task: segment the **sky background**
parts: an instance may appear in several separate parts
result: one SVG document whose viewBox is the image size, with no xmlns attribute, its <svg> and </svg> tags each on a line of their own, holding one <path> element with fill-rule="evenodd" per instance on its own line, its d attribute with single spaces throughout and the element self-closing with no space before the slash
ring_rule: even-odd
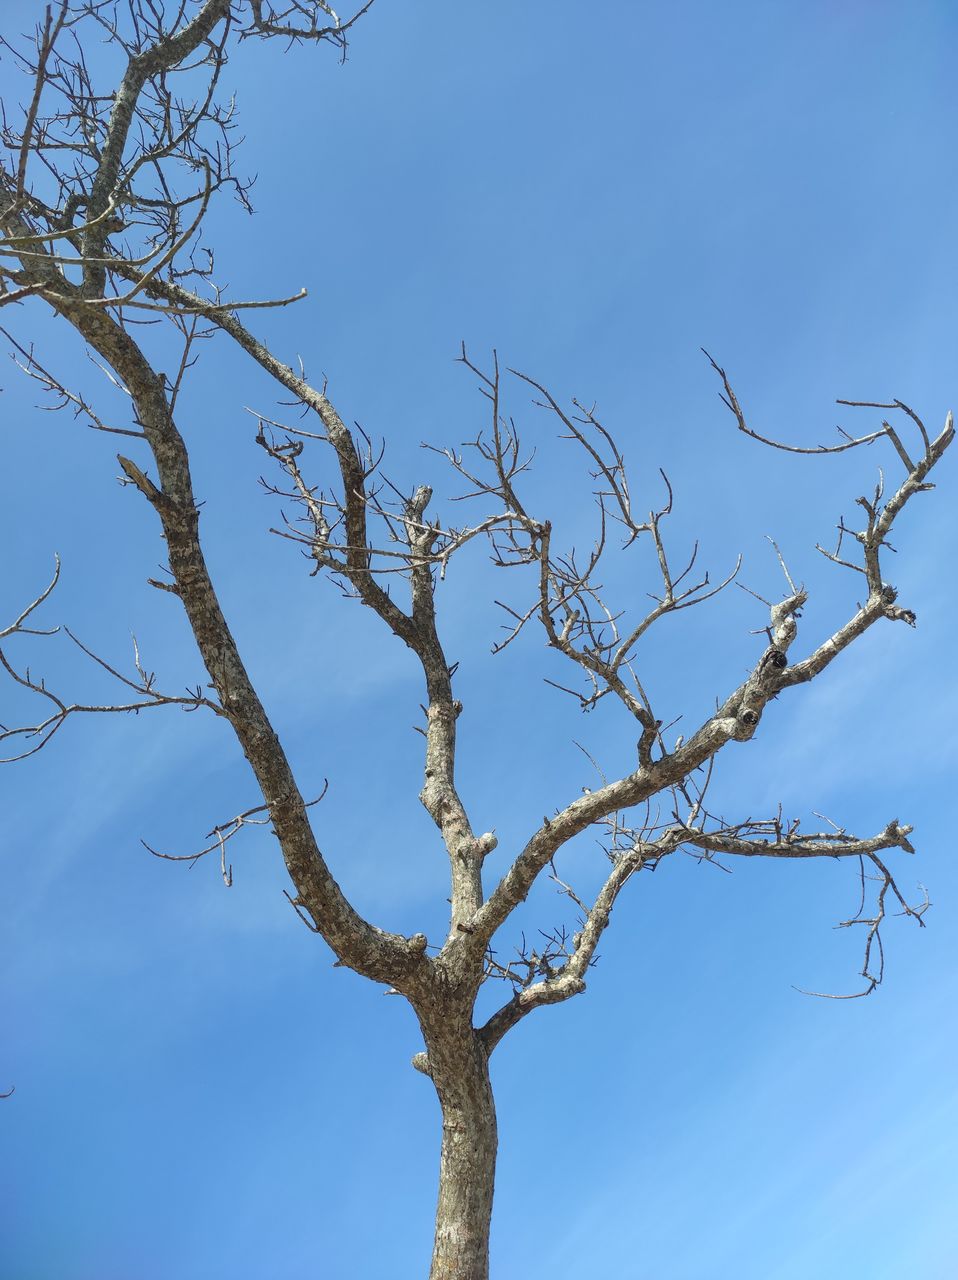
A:
<svg viewBox="0 0 958 1280">
<path fill-rule="evenodd" d="M 211 217 L 219 274 L 236 298 L 310 292 L 295 308 L 252 315 L 277 355 L 322 379 L 343 416 L 387 443 L 385 471 L 398 485 L 457 489 L 420 442 L 459 445 L 486 424 L 474 379 L 453 361 L 461 339 L 481 364 L 493 349 L 558 395 L 590 402 L 623 446 L 640 510 L 661 503 L 660 464 L 676 490 L 669 538 L 677 562 L 699 538 L 702 565 L 718 576 L 744 554 L 743 583 L 774 599 L 784 584 L 765 535 L 773 535 L 811 595 L 794 652 L 804 653 L 854 611 L 859 583 L 813 551 L 895 457 L 875 449 L 828 460 L 776 454 L 736 433 L 700 347 L 725 364 L 756 429 L 809 446 L 877 423 L 876 414 L 835 408 L 835 397 L 909 401 L 936 432 L 955 399 L 956 9 L 949 3 L 826 2 L 452 5 L 435 0 L 377 0 L 340 67 L 330 51 L 248 42 L 234 53 L 224 83 L 236 92 L 256 218 L 225 199 Z M 885 985 L 867 1001 L 812 1000 L 793 989 L 855 991 L 861 936 L 832 927 L 856 909 L 854 866 L 737 862 L 731 876 L 678 855 L 627 888 L 584 996 L 525 1019 L 493 1057 L 501 1136 L 492 1253 L 497 1280 L 577 1274 L 621 1280 L 950 1280 L 958 1269 L 955 1004 L 958 903 L 953 810 L 958 701 L 946 636 L 955 632 L 956 466 L 947 456 L 934 493 L 909 506 L 885 567 L 919 626 L 880 625 L 814 684 L 771 705 L 754 740 L 724 752 L 714 792 L 729 816 L 819 811 L 865 835 L 896 819 L 915 824 L 916 859 L 893 858 L 904 892 L 934 900 L 926 929 L 888 921 Z M 288 881 L 273 838 L 258 828 L 232 844 L 235 885 L 227 891 L 212 858 L 191 869 L 150 858 L 139 842 L 188 853 L 214 824 L 258 802 L 252 778 L 225 724 L 161 709 L 130 718 L 73 719 L 40 756 L 4 768 L 0 946 L 0 1088 L 17 1087 L 1 1110 L 0 1274 L 7 1280 L 377 1280 L 425 1275 L 431 1246 L 440 1116 L 430 1084 L 408 1066 L 421 1041 L 409 1007 L 332 962 L 281 896 Z M 274 387 L 222 340 L 207 345 L 177 414 L 192 450 L 207 552 L 233 630 L 307 793 L 330 790 L 312 815 L 324 853 L 355 905 L 383 926 L 443 939 L 446 860 L 420 805 L 419 673 L 406 649 L 268 532 L 280 513 L 256 482 L 264 466 L 247 406 L 280 417 Z M 177 600 L 144 585 L 164 556 L 154 517 L 136 493 L 117 484 L 116 439 L 39 410 L 37 389 L 11 365 L 3 371 L 2 623 L 10 622 L 63 558 L 63 582 L 43 613 L 117 664 L 130 662 L 130 632 L 164 688 L 203 678 Z M 486 878 L 497 877 L 540 818 L 596 781 L 579 741 L 611 776 L 634 767 L 635 727 L 605 703 L 589 718 L 541 679 L 568 677 L 534 632 L 494 659 L 498 597 L 521 603 L 526 584 L 491 571 L 477 547 L 452 570 L 438 600 L 447 654 L 459 664 L 461 788 L 477 827 L 500 835 Z M 710 605 L 661 623 L 638 661 L 660 716 L 694 727 L 743 676 L 764 644 L 765 609 L 735 588 Z M 537 461 L 526 493 L 569 546 L 592 538 L 588 479 L 552 422 L 513 381 L 507 404 Z M 71 334 L 37 303 L 4 310 L 3 323 L 122 425 L 123 405 Z M 114 695 L 61 635 L 10 649 L 72 698 Z M 606 578 L 622 607 L 641 606 L 655 573 L 639 553 Z M 585 891 L 602 871 L 603 855 L 586 839 L 559 865 Z M 548 887 L 534 894 L 517 925 L 532 931 L 569 917 Z M 4 31 L 25 30 L 39 6 L 5 0 Z M 8 112 L 27 96 L 7 57 L 0 69 Z M 0 688 L 0 721 L 23 710 L 8 686 Z M 305 456 L 317 481 L 331 462 L 318 448 Z"/>
</svg>

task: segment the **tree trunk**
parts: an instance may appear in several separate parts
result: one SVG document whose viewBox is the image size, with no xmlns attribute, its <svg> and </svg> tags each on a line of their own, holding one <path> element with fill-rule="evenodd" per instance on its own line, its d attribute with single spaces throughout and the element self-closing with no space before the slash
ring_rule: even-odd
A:
<svg viewBox="0 0 958 1280">
<path fill-rule="evenodd" d="M 497 1144 L 497 1122 L 486 1051 L 472 1032 L 463 1043 L 430 1047 L 430 1070 L 442 1107 L 442 1145 L 435 1239 L 430 1280 L 489 1280 L 489 1233 L 492 1208 Z"/>
</svg>

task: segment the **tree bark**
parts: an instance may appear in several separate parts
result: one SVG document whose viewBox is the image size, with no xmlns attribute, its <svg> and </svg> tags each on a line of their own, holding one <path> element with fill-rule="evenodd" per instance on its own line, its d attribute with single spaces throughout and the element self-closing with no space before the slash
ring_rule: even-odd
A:
<svg viewBox="0 0 958 1280">
<path fill-rule="evenodd" d="M 497 1147 L 497 1123 L 486 1050 L 472 1029 L 454 1045 L 429 1046 L 429 1071 L 436 1088 L 442 1110 L 442 1142 L 435 1238 L 430 1280 L 489 1280 L 489 1237 Z"/>
</svg>

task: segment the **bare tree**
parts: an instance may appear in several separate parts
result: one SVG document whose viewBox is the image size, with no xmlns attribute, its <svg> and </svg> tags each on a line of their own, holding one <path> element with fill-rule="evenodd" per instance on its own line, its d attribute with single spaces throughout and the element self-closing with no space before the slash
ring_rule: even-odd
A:
<svg viewBox="0 0 958 1280">
<path fill-rule="evenodd" d="M 227 54 L 236 41 L 258 38 L 331 44 L 344 54 L 348 30 L 369 4 L 344 20 L 322 1 L 197 0 L 164 6 L 159 0 L 66 0 L 48 8 L 31 40 L 3 42 L 25 76 L 25 100 L 3 114 L 0 288 L 17 332 L 4 331 L 24 372 L 95 428 L 129 438 L 132 456 L 117 455 L 124 479 L 153 508 L 167 544 L 170 579 L 151 583 L 180 599 L 210 682 L 179 693 L 164 692 L 137 657 L 129 675 L 84 648 L 124 689 L 113 705 L 76 702 L 19 661 L 10 642 L 35 644 L 50 631 L 35 622 L 60 573 L 1 632 L 0 665 L 40 708 L 34 721 L 0 730 L 9 760 L 39 752 L 70 716 L 170 706 L 207 710 L 230 725 L 257 780 L 263 802 L 213 831 L 191 860 L 213 852 L 230 884 L 226 844 L 250 822 L 267 822 L 275 832 L 293 885 L 292 907 L 344 965 L 406 997 L 419 1020 L 425 1047 L 412 1061 L 437 1089 L 443 1124 L 432 1279 L 486 1277 L 497 1138 L 489 1060 L 500 1040 L 528 1014 L 581 993 L 618 896 L 630 879 L 669 856 L 850 859 L 863 889 L 859 911 L 845 924 L 861 926 L 865 948 L 858 996 L 872 992 L 882 979 L 881 927 L 890 908 L 922 922 L 927 903 L 910 904 L 897 885 L 889 854 L 911 852 L 910 827 L 892 821 L 863 838 L 835 825 L 810 833 L 780 814 L 731 820 L 713 811 L 708 790 L 717 757 L 730 743 L 751 740 L 772 700 L 816 678 L 877 621 L 915 622 L 882 575 L 881 552 L 905 503 L 932 487 L 928 477 L 953 438 L 952 417 L 934 439 L 916 413 L 900 401 L 856 406 L 887 415 L 873 431 L 814 448 L 789 447 L 752 429 L 724 369 L 711 361 L 739 430 L 762 444 L 799 453 L 838 453 L 872 443 L 887 445 L 899 478 L 858 499 L 860 521 L 839 524 L 837 546 L 821 554 L 855 574 L 861 601 L 825 641 L 794 656 L 805 593 L 779 556 L 787 589 L 775 603 L 749 673 L 685 738 L 667 739 L 666 715 L 648 696 L 635 662 L 644 636 L 665 616 L 706 602 L 729 585 L 670 558 L 664 532 L 673 494 L 663 474 L 662 503 L 648 512 L 637 505 L 620 448 L 594 411 L 575 401 L 567 408 L 530 376 L 513 374 L 576 449 L 594 484 L 598 535 L 584 555 L 555 546 L 549 514 L 531 508 L 523 479 L 531 461 L 505 408 L 500 363 L 460 358 L 489 404 L 487 428 L 462 447 L 434 449 L 458 476 L 475 517 L 463 524 L 431 513 L 428 484 L 403 494 L 385 480 L 373 442 L 350 432 L 326 394 L 276 356 L 240 319 L 246 309 L 285 306 L 302 295 L 263 300 L 224 298 L 202 237 L 205 212 L 224 189 L 245 203 L 248 188 L 233 169 L 232 111 L 217 96 Z M 438 829 L 449 861 L 451 911 L 444 941 L 390 933 L 363 918 L 343 894 L 317 841 L 304 795 L 236 646 L 204 557 L 186 439 L 177 423 L 177 399 L 204 337 L 233 341 L 277 386 L 282 402 L 302 412 L 293 425 L 260 415 L 256 437 L 270 466 L 268 486 L 286 505 L 280 534 L 304 550 L 314 574 L 327 576 L 374 613 L 420 662 L 425 688 L 422 802 Z M 497 884 L 483 885 L 483 862 L 498 840 L 473 826 L 458 785 L 456 669 L 441 641 L 434 602 L 455 555 L 477 540 L 521 583 L 500 651 L 534 627 L 569 664 L 568 693 L 587 709 L 608 698 L 635 722 L 636 755 L 619 777 L 560 803 L 528 836 Z M 40 302 L 69 323 L 129 400 L 129 422 L 115 426 L 56 375 L 56 353 L 36 352 L 30 341 L 30 308 Z M 639 613 L 604 597 L 599 576 L 608 555 L 648 546 L 659 578 L 650 607 Z M 551 925 L 504 957 L 504 930 L 539 878 L 550 878 L 574 907 L 576 926 Z M 554 860 L 573 838 L 590 829 L 600 833 L 608 863 L 599 893 L 588 899 L 559 877 Z M 504 983 L 497 1010 L 478 1026 L 473 1013 L 483 983 Z M 157 371 L 175 343 L 178 354 L 173 375 Z M 106 42 L 94 71 L 88 63 L 93 42 Z M 325 474 L 323 445 L 333 450 L 333 475 Z"/>
</svg>

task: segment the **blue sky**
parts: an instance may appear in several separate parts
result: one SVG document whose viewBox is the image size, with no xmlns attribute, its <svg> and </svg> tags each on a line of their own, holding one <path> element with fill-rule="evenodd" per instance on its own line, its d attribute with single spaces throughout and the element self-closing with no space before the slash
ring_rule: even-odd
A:
<svg viewBox="0 0 958 1280">
<path fill-rule="evenodd" d="M 454 491 L 421 441 L 457 445 L 483 426 L 483 402 L 454 358 L 461 338 L 481 362 L 492 348 L 567 399 L 597 400 L 646 503 L 658 503 L 661 464 L 677 493 L 670 535 L 677 558 L 697 536 L 714 575 L 744 555 L 743 582 L 769 596 L 783 585 L 764 535 L 773 535 L 811 594 L 798 643 L 803 652 L 854 609 L 857 584 L 813 552 L 892 458 L 801 459 L 768 452 L 735 432 L 699 346 L 723 361 L 757 427 L 806 445 L 874 420 L 833 406 L 835 397 L 908 400 L 936 430 L 955 400 L 956 157 L 953 76 L 958 17 L 947 3 L 668 4 L 470 6 L 377 0 L 342 68 L 322 52 L 245 44 L 231 61 L 257 217 L 225 202 L 216 212 L 219 275 L 238 297 L 310 292 L 298 306 L 255 317 L 276 353 L 323 376 L 342 415 L 387 441 L 387 475 Z M 895 817 L 915 824 L 916 861 L 895 860 L 906 892 L 927 884 L 935 905 L 925 930 L 889 922 L 886 985 L 866 1002 L 812 1001 L 792 988 L 854 989 L 858 939 L 832 926 L 855 909 L 852 867 L 737 863 L 732 877 L 678 857 L 629 886 L 584 997 L 529 1017 L 494 1056 L 501 1139 L 492 1262 L 499 1280 L 576 1274 L 632 1280 L 942 1280 L 955 1274 L 955 955 L 958 897 L 948 793 L 954 781 L 958 700 L 946 649 L 955 625 L 955 462 L 946 458 L 935 493 L 908 508 L 887 571 L 920 625 L 880 627 L 813 686 L 778 700 L 752 743 L 728 748 L 715 785 L 729 813 L 820 811 L 868 835 Z M 211 859 L 191 870 L 149 858 L 138 841 L 185 853 L 215 823 L 257 802 L 252 780 L 225 727 L 196 715 L 160 711 L 68 725 L 41 756 L 5 768 L 0 948 L 3 1103 L 2 1274 L 14 1280 L 377 1280 L 426 1274 L 438 1152 L 438 1106 L 408 1058 L 421 1046 L 409 1008 L 343 970 L 291 914 L 279 852 L 262 831 L 233 844 L 235 886 L 227 892 Z M 206 349 L 178 416 L 192 447 L 209 557 L 235 633 L 308 793 L 331 784 L 314 822 L 329 862 L 358 907 L 386 926 L 442 936 L 445 858 L 419 801 L 418 677 L 409 654 L 267 531 L 279 513 L 256 483 L 263 466 L 246 406 L 274 413 L 274 389 L 222 342 Z M 38 409 L 35 390 L 12 365 L 3 372 L 3 623 L 63 564 L 63 583 L 45 611 L 113 661 L 127 661 L 130 631 L 167 688 L 201 674 L 175 600 L 144 585 L 163 556 L 154 520 L 138 496 L 116 484 L 115 440 Z M 610 774 L 634 759 L 634 729 L 604 706 L 588 719 L 541 680 L 563 674 L 533 634 L 494 660 L 495 596 L 522 590 L 485 567 L 477 550 L 452 573 L 439 602 L 448 654 L 460 664 L 462 788 L 478 829 L 499 832 L 493 875 L 541 816 L 593 782 L 578 740 Z M 754 661 L 762 607 L 733 590 L 710 606 L 665 622 L 640 655 L 656 704 L 696 724 Z M 591 512 L 567 444 L 515 383 L 509 405 L 538 459 L 529 494 L 569 541 L 588 542 Z M 37 305 L 6 309 L 3 321 L 112 414 L 123 408 L 72 337 Z M 109 688 L 56 637 L 25 659 L 73 696 Z M 654 587 L 641 556 L 609 576 L 624 606 Z M 536 893 L 520 923 L 531 930 L 562 918 L 559 898 Z M 601 870 L 586 841 L 565 865 L 586 886 Z M 7 0 L 4 29 L 24 29 L 37 6 Z M 0 63 L 5 102 L 23 98 L 8 59 Z"/>
</svg>

